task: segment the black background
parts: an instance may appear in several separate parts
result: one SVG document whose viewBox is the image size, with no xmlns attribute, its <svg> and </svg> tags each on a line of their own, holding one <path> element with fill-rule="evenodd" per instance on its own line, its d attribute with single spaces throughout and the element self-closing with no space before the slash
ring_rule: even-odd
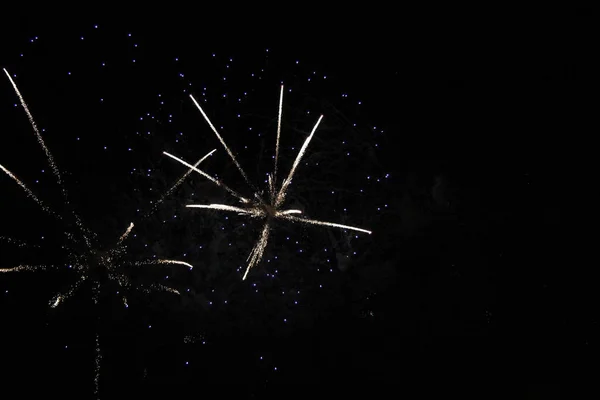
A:
<svg viewBox="0 0 600 400">
<path fill-rule="evenodd" d="M 95 307 L 85 289 L 55 311 L 47 308 L 50 297 L 73 281 L 65 272 L 21 272 L 0 275 L 2 399 L 41 395 L 93 399 L 94 335 L 98 332 L 103 355 L 100 377 L 100 398 L 240 395 L 267 398 L 338 395 L 430 397 L 464 395 L 480 398 L 580 398 L 593 371 L 585 367 L 597 345 L 598 319 L 592 304 L 594 286 L 590 264 L 578 260 L 586 241 L 570 223 L 587 210 L 589 181 L 583 180 L 592 128 L 592 10 L 505 13 L 477 11 L 427 12 L 380 10 L 320 13 L 271 10 L 260 17 L 207 10 L 198 16 L 65 19 L 3 16 L 0 63 L 13 74 L 61 171 L 72 203 L 104 245 L 112 244 L 132 220 L 137 221 L 128 257 L 138 260 L 153 256 L 182 259 L 195 265 L 193 272 L 161 267 L 183 292 L 181 297 L 166 294 L 132 295 L 127 311 L 109 292 Z M 237 218 L 185 209 L 191 194 L 197 203 L 231 201 L 197 176 L 161 204 L 155 217 L 138 224 L 137 219 L 185 169 L 160 154 L 168 150 L 191 162 L 214 148 L 218 149 L 204 168 L 238 189 L 245 184 L 187 96 L 207 97 L 206 109 L 255 182 L 268 170 L 273 147 L 279 81 L 293 89 L 285 94 L 282 168 L 285 172 L 319 112 L 325 113 L 322 137 L 318 131 L 306 157 L 325 166 L 299 169 L 291 199 L 319 219 L 338 221 L 347 206 L 348 223 L 373 229 L 373 236 L 360 235 L 339 253 L 355 259 L 347 270 L 323 252 L 334 242 L 324 229 L 294 226 L 275 230 L 264 260 L 245 282 L 236 268 L 243 267 L 258 226 Z M 40 244 L 42 250 L 28 251 L 0 242 L 0 268 L 27 263 L 61 263 L 62 226 L 44 214 L 8 176 L 0 177 L 0 234 Z M 60 192 L 7 78 L 0 85 L 0 163 L 20 177 L 41 199 L 59 210 L 65 209 Z M 250 139 L 246 119 L 258 116 L 260 139 Z M 251 94 L 240 105 L 234 101 L 244 90 Z M 341 194 L 328 197 L 329 188 Z"/>
</svg>

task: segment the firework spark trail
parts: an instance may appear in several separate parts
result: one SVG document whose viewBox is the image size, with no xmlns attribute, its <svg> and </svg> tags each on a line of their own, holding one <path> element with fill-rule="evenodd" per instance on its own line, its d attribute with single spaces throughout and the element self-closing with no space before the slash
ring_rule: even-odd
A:
<svg viewBox="0 0 600 400">
<path fill-rule="evenodd" d="M 100 369 L 102 357 L 100 345 L 99 340 L 99 335 L 97 332 L 95 341 L 96 345 L 95 350 L 95 354 L 94 385 L 95 389 L 94 390 L 94 394 L 98 400 L 99 398 L 99 387 Z"/>
<path fill-rule="evenodd" d="M 277 173 L 279 150 L 280 136 L 281 128 L 283 96 L 284 87 L 285 86 L 281 85 L 279 106 L 278 111 L 278 118 L 277 133 L 275 153 L 274 169 L 272 182 L 270 185 L 272 190 L 271 192 L 272 198 L 272 202 L 274 199 L 275 193 L 273 189 L 276 187 Z"/>
<path fill-rule="evenodd" d="M 6 75 L 10 81 L 19 99 L 21 104 L 24 109 L 36 135 L 39 143 L 43 149 L 45 153 L 53 172 L 57 179 L 59 184 L 62 189 L 62 180 L 61 175 L 55 162 L 49 150 L 46 146 L 44 141 L 40 133 L 29 109 L 25 101 L 16 84 L 6 69 L 3 69 Z"/>
<path fill-rule="evenodd" d="M 293 209 L 288 209 L 290 210 L 277 211 L 277 212 L 276 216 L 278 217 L 283 215 L 294 214 L 302 214 L 302 212 L 301 210 Z"/>
<path fill-rule="evenodd" d="M 25 271 L 31 271 L 29 272 L 37 271 L 39 270 L 44 271 L 50 268 L 54 268 L 54 266 L 50 265 L 19 265 L 19 266 L 8 268 L 0 268 L 0 273 L 18 272 Z"/>
<path fill-rule="evenodd" d="M 62 219 L 62 217 L 54 212 L 39 199 L 28 187 L 11 172 L 7 169 L 4 166 L 0 165 L 0 169 L 3 171 L 19 185 L 26 192 L 27 196 L 34 200 L 43 210 L 54 217 L 58 219 Z"/>
<path fill-rule="evenodd" d="M 281 218 L 291 221 L 296 222 L 300 222 L 308 224 L 326 226 L 352 230 L 361 232 L 369 234 L 372 234 L 372 231 L 370 231 L 363 229 L 351 226 L 322 221 L 296 217 L 291 215 L 286 215 Z"/>
<path fill-rule="evenodd" d="M 276 207 L 279 207 L 283 202 L 287 193 L 287 189 L 291 183 L 294 173 L 307 149 L 308 145 L 310 142 L 316 131 L 318 126 L 323 118 L 323 115 L 321 115 L 314 127 L 311 133 L 305 141 L 292 167 L 288 176 L 284 181 L 280 190 L 277 196 Z"/>
<path fill-rule="evenodd" d="M 50 307 L 55 308 L 66 300 L 70 298 L 79 288 L 83 282 L 87 281 L 87 276 L 83 275 L 73 284 L 64 292 L 60 292 L 54 296 L 50 302 Z"/>
<path fill-rule="evenodd" d="M 226 144 L 223 139 L 209 119 L 199 104 L 190 93 L 190 97 L 205 119 L 213 131 L 216 135 L 223 146 L 238 169 L 248 185 L 252 188 L 256 196 L 258 196 L 258 190 L 252 183 L 249 179 L 230 149 Z M 261 198 L 261 202 L 263 202 Z"/>
<path fill-rule="evenodd" d="M 97 305 L 99 301 L 100 291 L 100 282 L 96 281 L 95 280 L 94 285 L 92 291 L 92 296 L 95 304 Z"/>
<path fill-rule="evenodd" d="M 197 166 L 214 153 L 217 149 L 214 149 L 198 161 L 183 175 L 180 178 L 171 188 L 164 193 L 161 197 L 154 205 L 152 209 L 148 213 L 143 216 L 144 219 L 152 215 L 157 210 L 159 205 L 178 187 L 182 184 L 187 177 L 197 168 Z"/>
<path fill-rule="evenodd" d="M 186 205 L 186 207 L 191 208 L 199 208 L 212 209 L 224 211 L 228 211 L 237 212 L 242 214 L 254 216 L 259 216 L 263 214 L 261 212 L 260 215 L 256 209 L 247 209 L 221 204 L 212 204 L 208 205 Z"/>
<path fill-rule="evenodd" d="M 273 205 L 276 197 L 276 194 L 275 179 L 273 174 L 267 174 L 268 189 L 270 197 L 271 203 Z"/>
<path fill-rule="evenodd" d="M 227 186 L 222 182 L 212 177 L 203 171 L 184 161 L 166 152 L 162 153 L 190 168 L 195 171 L 199 173 L 214 183 L 218 186 L 223 188 L 243 203 L 247 203 L 250 201 L 245 198 L 232 189 Z"/>
<path fill-rule="evenodd" d="M 139 267 L 149 265 L 183 265 L 188 267 L 193 270 L 193 265 L 190 264 L 182 261 L 165 259 L 159 259 L 157 260 L 151 260 L 137 261 L 129 263 L 127 265 Z"/>
<path fill-rule="evenodd" d="M 36 135 L 38 142 L 44 151 L 46 155 L 49 164 L 56 178 L 64 199 L 66 206 L 70 205 L 67 192 L 57 165 L 55 162 L 53 157 L 46 145 L 27 105 L 23 97 L 16 84 L 6 69 L 4 67 L 4 71 L 14 89 L 21 104 L 27 115 L 29 121 Z M 83 223 L 77 214 L 72 210 L 73 215 L 76 220 L 76 224 L 81 231 L 85 242 L 89 249 L 91 247 L 91 243 L 88 237 L 89 231 L 84 227 Z"/>
<path fill-rule="evenodd" d="M 149 294 L 154 291 L 163 291 L 171 293 L 178 295 L 180 295 L 179 291 L 173 288 L 160 284 L 152 284 L 148 286 L 148 287 L 140 285 L 140 291 L 141 289 L 144 293 Z"/>
<path fill-rule="evenodd" d="M 118 240 L 117 242 L 117 246 L 120 246 L 123 242 L 128 237 L 134 226 L 134 223 L 132 222 L 123 234 Z"/>
<path fill-rule="evenodd" d="M 257 264 L 262 258 L 265 249 L 268 243 L 268 239 L 270 230 L 270 222 L 271 221 L 267 220 L 261 232 L 260 237 L 255 246 L 252 250 L 247 260 L 248 264 L 247 268 L 243 276 L 242 280 L 245 280 L 251 268 Z"/>
</svg>

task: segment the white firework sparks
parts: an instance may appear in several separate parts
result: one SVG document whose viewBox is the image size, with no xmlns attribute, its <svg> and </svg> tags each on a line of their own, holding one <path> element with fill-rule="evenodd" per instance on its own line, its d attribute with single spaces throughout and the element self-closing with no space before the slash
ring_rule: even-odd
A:
<svg viewBox="0 0 600 400">
<path fill-rule="evenodd" d="M 268 182 L 269 202 L 265 201 L 249 179 L 232 152 L 214 126 L 202 108 L 191 94 L 190 97 L 208 124 L 219 140 L 245 180 L 254 192 L 254 199 L 250 200 L 242 196 L 205 172 L 166 152 L 164 154 L 194 170 L 224 189 L 238 199 L 243 206 L 239 207 L 223 204 L 198 205 L 194 204 L 186 205 L 190 208 L 203 208 L 236 213 L 254 218 L 260 218 L 264 223 L 261 233 L 247 260 L 248 264 L 242 279 L 245 280 L 250 270 L 260 262 L 267 245 L 273 219 L 277 219 L 300 223 L 345 229 L 371 234 L 372 232 L 368 230 L 351 226 L 299 217 L 292 214 L 301 214 L 301 210 L 289 209 L 283 209 L 283 205 L 294 175 L 310 142 L 324 116 L 321 115 L 300 150 L 286 179 L 282 182 L 281 187 L 277 190 L 277 171 L 281 125 L 283 97 L 283 84 L 280 93 L 274 167 L 274 172 L 268 175 Z"/>
<path fill-rule="evenodd" d="M 139 289 L 145 293 L 153 291 L 165 291 L 179 295 L 177 290 L 162 284 L 134 285 L 127 275 L 126 267 L 140 267 L 146 265 L 182 265 L 192 269 L 192 264 L 176 260 L 157 259 L 138 261 L 125 261 L 127 250 L 126 242 L 134 227 L 134 223 L 130 223 L 126 230 L 118 239 L 115 245 L 107 250 L 100 249 L 97 242 L 97 236 L 83 225 L 82 221 L 75 212 L 71 210 L 80 235 L 64 232 L 68 240 L 64 247 L 68 252 L 67 263 L 61 266 L 49 265 L 20 265 L 9 268 L 0 268 L 0 273 L 44 271 L 50 269 L 67 268 L 76 272 L 78 276 L 77 280 L 65 290 L 58 293 L 50 300 L 49 306 L 54 309 L 71 297 L 86 283 L 92 283 L 92 298 L 97 304 L 101 286 L 109 282 L 116 283 L 124 307 L 128 307 L 127 297 L 123 294 L 129 289 Z M 65 205 L 69 206 L 67 193 L 59 170 L 39 131 L 26 103 L 17 86 L 6 70 L 4 69 L 27 115 L 29 121 L 44 152 L 63 194 Z M 65 217 L 54 212 L 47 206 L 20 180 L 4 166 L 0 165 L 0 169 L 13 180 L 26 192 L 27 196 L 36 202 L 44 211 L 60 220 L 65 220 Z M 193 169 L 190 169 L 165 193 L 144 218 L 150 216 L 165 199 L 171 193 L 180 185 Z M 101 355 L 98 334 L 96 337 L 95 380 L 96 395 L 98 395 L 98 389 Z M 25 243 L 11 238 L 0 237 L 4 241 L 20 247 L 29 246 Z M 194 165 L 197 166 L 216 150 L 213 150 Z M 83 240 L 85 244 L 84 249 L 79 245 Z"/>
<path fill-rule="evenodd" d="M 119 237 L 115 246 L 106 250 L 102 250 L 94 243 L 97 236 L 84 226 L 80 218 L 73 212 L 76 221 L 87 248 L 83 251 L 75 251 L 78 241 L 75 235 L 70 234 L 66 235 L 70 242 L 65 246 L 69 252 L 67 267 L 77 272 L 79 276 L 78 280 L 65 291 L 56 295 L 50 303 L 51 307 L 55 307 L 74 294 L 81 284 L 87 281 L 97 282 L 101 279 L 108 278 L 124 288 L 133 286 L 123 271 L 123 267 L 149 265 L 184 265 L 192 269 L 192 265 L 182 261 L 162 259 L 130 262 L 122 261 L 127 250 L 125 242 L 134 228 L 134 223 L 130 224 L 124 233 Z M 53 172 L 66 200 L 67 194 L 59 169 L 43 139 L 28 107 L 16 84 L 6 69 L 4 69 L 25 111 L 39 143 L 43 149 Z M 65 219 L 50 209 L 20 180 L 4 166 L 0 165 L 0 169 L 18 184 L 25 191 L 29 198 L 33 199 L 43 210 L 60 219 Z M 12 268 L 1 268 L 0 272 L 13 272 L 43 270 L 52 267 L 47 265 L 20 265 Z M 150 215 L 165 198 L 177 188 L 192 171 L 191 168 L 166 192 L 145 217 Z M 197 166 L 216 150 L 213 150 L 195 164 Z M 22 243 L 14 239 L 5 238 L 12 244 Z M 127 304 L 126 298 L 123 296 L 123 304 Z M 162 288 L 162 286 L 151 286 L 155 288 Z M 173 288 L 170 292 L 177 292 Z"/>
</svg>

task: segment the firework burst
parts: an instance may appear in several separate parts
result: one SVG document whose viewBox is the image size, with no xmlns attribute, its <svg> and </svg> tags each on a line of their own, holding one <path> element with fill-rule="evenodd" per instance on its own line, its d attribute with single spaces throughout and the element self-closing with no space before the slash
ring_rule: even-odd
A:
<svg viewBox="0 0 600 400">
<path fill-rule="evenodd" d="M 252 199 L 245 198 L 222 182 L 212 177 L 203 171 L 179 158 L 166 152 L 164 154 L 197 172 L 228 192 L 240 202 L 242 206 L 234 206 L 223 204 L 214 204 L 202 205 L 192 204 L 185 206 L 191 208 L 201 208 L 229 212 L 235 212 L 242 215 L 263 220 L 263 226 L 259 238 L 250 253 L 247 260 L 248 264 L 242 279 L 245 280 L 250 270 L 259 263 L 262 258 L 268 242 L 270 230 L 275 219 L 293 222 L 352 230 L 370 234 L 371 231 L 351 226 L 300 217 L 296 216 L 302 211 L 295 209 L 284 209 L 283 206 L 295 173 L 309 144 L 324 116 L 321 115 L 300 150 L 293 164 L 287 177 L 282 181 L 281 186 L 277 190 L 277 179 L 280 137 L 284 87 L 282 84 L 280 94 L 278 113 L 278 121 L 273 173 L 268 175 L 268 200 L 263 199 L 262 195 L 251 182 L 234 155 L 208 117 L 202 108 L 192 95 L 189 96 L 221 143 L 246 182 L 255 193 Z"/>
<path fill-rule="evenodd" d="M 77 228 L 75 234 L 68 229 L 63 232 L 68 240 L 63 247 L 67 252 L 67 261 L 60 265 L 19 265 L 9 268 L 0 268 L 0 273 L 31 271 L 40 271 L 64 268 L 74 271 L 77 275 L 76 281 L 65 290 L 58 293 L 50 300 L 49 306 L 54 309 L 71 297 L 86 284 L 91 284 L 94 303 L 98 302 L 101 287 L 111 282 L 116 283 L 123 306 L 128 307 L 126 293 L 132 289 L 138 289 L 145 293 L 153 291 L 165 291 L 170 293 L 179 294 L 177 290 L 166 285 L 155 283 L 148 285 L 133 284 L 128 276 L 127 267 L 142 267 L 150 265 L 182 265 L 192 269 L 192 265 L 183 261 L 164 259 L 155 259 L 136 261 L 126 261 L 127 247 L 126 243 L 134 227 L 134 223 L 130 223 L 126 230 L 116 241 L 114 245 L 106 249 L 100 246 L 97 239 L 97 235 L 88 229 L 70 205 L 67 192 L 59 170 L 39 131 L 28 107 L 17 86 L 7 71 L 3 69 L 12 85 L 33 129 L 37 139 L 44 151 L 61 191 L 65 205 L 72 215 Z M 45 204 L 28 188 L 26 184 L 4 166 L 0 164 L 0 169 L 19 185 L 31 199 L 37 203 L 43 211 L 63 222 L 67 220 L 68 216 L 58 214 Z M 141 218 L 146 218 L 153 214 L 161 203 L 182 183 L 192 170 L 190 169 L 155 203 L 149 212 Z M 98 335 L 96 333 L 95 382 L 96 395 L 98 395 L 98 389 L 101 355 Z M 31 246 L 26 243 L 12 238 L 0 237 L 5 242 L 20 247 Z M 194 164 L 194 168 L 215 151 L 214 150 Z"/>
</svg>

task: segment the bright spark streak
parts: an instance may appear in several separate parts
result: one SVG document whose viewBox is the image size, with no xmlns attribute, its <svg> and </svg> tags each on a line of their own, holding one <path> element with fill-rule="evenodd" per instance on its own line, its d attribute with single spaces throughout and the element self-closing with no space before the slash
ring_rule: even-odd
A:
<svg viewBox="0 0 600 400">
<path fill-rule="evenodd" d="M 19 185 L 26 192 L 27 196 L 34 200 L 44 211 L 53 216 L 59 219 L 62 219 L 60 215 L 59 215 L 54 212 L 48 207 L 37 197 L 35 195 L 28 187 L 11 172 L 7 169 L 4 166 L 0 165 L 0 169 L 3 171 Z"/>
<path fill-rule="evenodd" d="M 56 164 L 49 150 L 46 146 L 44 141 L 40 133 L 29 109 L 25 101 L 16 84 L 6 69 L 3 69 L 6 75 L 10 81 L 19 99 L 21 104 L 24 109 L 36 135 L 39 143 L 43 149 L 46 155 L 53 172 L 57 179 L 59 184 L 62 189 L 62 179 L 60 173 Z"/>
<path fill-rule="evenodd" d="M 129 264 L 130 265 L 138 267 L 150 265 L 183 265 L 188 267 L 193 270 L 193 265 L 190 264 L 182 261 L 174 260 L 163 259 L 159 259 L 157 260 L 152 260 L 136 261 Z"/>
<path fill-rule="evenodd" d="M 264 226 L 258 241 L 255 246 L 252 250 L 247 260 L 249 261 L 247 269 L 241 280 L 245 280 L 251 268 L 255 266 L 262 258 L 265 249 L 268 243 L 268 239 L 270 230 L 270 221 L 267 219 Z"/>
<path fill-rule="evenodd" d="M 248 203 L 250 201 L 243 197 L 220 181 L 212 177 L 203 171 L 188 163 L 166 152 L 162 153 L 186 166 L 195 171 L 199 173 L 214 183 L 218 186 L 223 188 L 244 203 Z"/>
<path fill-rule="evenodd" d="M 83 282 L 87 280 L 87 276 L 81 276 L 79 280 L 72 285 L 70 287 L 66 292 L 62 293 L 58 293 L 50 302 L 50 307 L 55 308 L 69 298 L 76 292 Z"/>
<path fill-rule="evenodd" d="M 247 209 L 221 204 L 211 204 L 209 205 L 186 205 L 187 208 L 198 208 L 213 209 L 225 211 L 231 211 L 253 216 L 260 216 L 255 209 Z"/>
<path fill-rule="evenodd" d="M 307 149 L 308 145 L 317 129 L 318 126 L 323 118 L 323 115 L 321 115 L 314 127 L 311 133 L 305 141 L 302 147 L 299 152 L 297 157 L 292 167 L 288 176 L 284 181 L 277 197 L 276 203 L 276 207 L 279 207 L 283 202 L 287 193 L 287 189 L 291 183 L 294 173 Z"/>
<path fill-rule="evenodd" d="M 132 222 L 127 229 L 119 239 L 118 238 L 117 246 L 121 245 L 122 242 L 127 239 L 134 226 L 134 223 Z"/>
<path fill-rule="evenodd" d="M 369 234 L 372 234 L 372 231 L 370 231 L 363 229 L 351 226 L 328 222 L 308 219 L 295 217 L 296 216 L 287 215 L 281 218 L 295 222 L 300 222 L 308 224 L 326 226 L 352 230 L 361 232 Z"/>
<path fill-rule="evenodd" d="M 160 259 L 159 261 L 158 259 L 158 264 L 162 264 L 179 265 L 183 265 L 188 267 L 191 269 L 193 269 L 193 265 L 190 264 L 186 262 L 175 260 Z"/>
<path fill-rule="evenodd" d="M 189 174 L 195 170 L 197 166 L 216 151 L 216 148 L 199 160 L 182 176 L 180 178 L 170 189 L 165 192 L 161 198 L 157 201 L 152 209 L 149 213 L 144 216 L 145 218 L 149 216 L 155 212 L 160 204 L 178 187 L 180 186 L 189 175 Z"/>
<path fill-rule="evenodd" d="M 288 209 L 290 210 L 278 211 L 276 215 L 277 216 L 292 214 L 302 214 L 302 212 L 301 210 L 293 209 Z"/>
<path fill-rule="evenodd" d="M 226 144 L 223 139 L 209 119 L 201 107 L 190 93 L 190 97 L 196 106 L 200 111 L 206 121 L 216 135 L 223 146 L 247 183 L 255 192 L 258 192 L 250 181 L 246 174 L 240 165 L 230 149 Z"/>
<path fill-rule="evenodd" d="M 275 199 L 276 193 L 275 183 L 275 179 L 273 174 L 269 174 L 267 175 L 268 179 L 268 188 L 271 201 L 271 204 L 273 204 Z"/>
<path fill-rule="evenodd" d="M 281 85 L 280 98 L 278 112 L 278 118 L 277 133 L 275 153 L 274 170 L 273 174 L 272 187 L 274 189 L 276 184 L 277 172 L 279 152 L 280 134 L 281 130 L 282 110 L 283 98 L 284 89 L 284 85 Z M 273 198 L 274 196 L 274 192 L 272 192 Z"/>
</svg>

